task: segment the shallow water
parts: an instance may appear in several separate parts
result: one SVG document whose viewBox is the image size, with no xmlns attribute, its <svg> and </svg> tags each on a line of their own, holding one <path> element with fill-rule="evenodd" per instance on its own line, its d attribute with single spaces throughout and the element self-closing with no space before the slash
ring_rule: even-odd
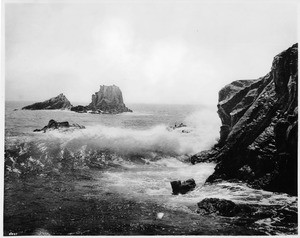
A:
<svg viewBox="0 0 300 238">
<path fill-rule="evenodd" d="M 27 104 L 8 103 L 6 105 L 5 165 L 4 220 L 4 234 L 30 235 L 34 234 L 71 235 L 105 235 L 109 234 L 140 235 L 172 235 L 177 234 L 214 235 L 297 234 L 297 222 L 275 215 L 255 221 L 251 220 L 216 216 L 201 216 L 196 213 L 197 203 L 203 199 L 212 197 L 229 199 L 237 203 L 241 203 L 270 206 L 270 210 L 285 207 L 293 212 L 297 212 L 297 198 L 282 194 L 253 189 L 242 183 L 234 183 L 222 182 L 210 185 L 203 185 L 206 179 L 213 171 L 216 164 L 210 163 L 191 165 L 188 157 L 201 150 L 207 149 L 215 143 L 218 136 L 219 120 L 214 109 L 199 106 L 165 105 L 128 105 L 135 112 L 116 115 L 79 114 L 67 111 L 12 111 Z M 51 118 L 60 121 L 67 120 L 71 123 L 83 124 L 87 129 L 68 131 L 51 131 L 47 133 L 32 133 L 34 129 L 43 127 Z M 194 191 L 183 195 L 172 195 L 170 180 L 184 180 L 194 178 L 197 185 Z M 180 122 L 185 122 L 190 133 L 182 133 L 181 129 L 171 130 L 167 127 Z"/>
</svg>

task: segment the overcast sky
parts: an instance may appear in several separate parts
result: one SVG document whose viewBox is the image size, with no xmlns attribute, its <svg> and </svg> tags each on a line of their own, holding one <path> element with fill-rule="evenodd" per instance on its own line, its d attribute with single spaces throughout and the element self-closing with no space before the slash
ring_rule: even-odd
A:
<svg viewBox="0 0 300 238">
<path fill-rule="evenodd" d="M 5 3 L 5 68 L 6 100 L 22 100 L 43 101 L 63 92 L 71 102 L 90 102 L 92 93 L 99 90 L 100 85 L 118 85 L 122 91 L 125 103 L 167 103 L 216 104 L 219 90 L 228 83 L 240 79 L 255 79 L 268 73 L 274 56 L 297 42 L 297 7 L 294 1 L 182 1 L 144 0 L 100 1 L 51 1 L 33 1 L 29 3 Z"/>
</svg>

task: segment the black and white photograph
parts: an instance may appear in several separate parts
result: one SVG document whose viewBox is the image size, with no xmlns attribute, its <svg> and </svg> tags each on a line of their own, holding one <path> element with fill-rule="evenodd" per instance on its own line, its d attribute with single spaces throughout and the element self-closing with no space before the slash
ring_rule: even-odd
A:
<svg viewBox="0 0 300 238">
<path fill-rule="evenodd" d="M 1 0 L 1 102 L 3 154 L 2 181 L 2 236 L 207 236 L 298 236 L 298 46 L 300 1 L 295 0 Z"/>
</svg>

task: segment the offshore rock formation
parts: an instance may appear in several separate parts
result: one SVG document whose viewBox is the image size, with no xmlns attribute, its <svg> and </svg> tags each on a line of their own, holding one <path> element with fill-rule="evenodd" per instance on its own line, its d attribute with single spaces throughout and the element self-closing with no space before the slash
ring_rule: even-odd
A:
<svg viewBox="0 0 300 238">
<path fill-rule="evenodd" d="M 70 128 L 75 129 L 85 129 L 85 127 L 78 124 L 69 124 L 69 122 L 67 121 L 62 122 L 58 122 L 52 119 L 48 122 L 48 125 L 41 129 L 35 129 L 34 132 L 38 132 L 43 131 L 45 133 L 47 130 L 62 129 Z"/>
<path fill-rule="evenodd" d="M 214 173 L 208 178 L 207 182 L 213 182 L 220 179 L 225 180 L 232 180 L 236 179 L 244 181 L 255 187 L 278 192 L 286 192 L 295 195 L 297 194 L 297 155 L 298 133 L 298 45 L 296 44 L 285 51 L 276 56 L 273 61 L 271 72 L 265 76 L 256 80 L 242 80 L 236 81 L 224 87 L 219 93 L 218 113 L 222 123 L 220 130 L 220 139 L 218 143 L 212 150 L 203 152 L 191 157 L 192 163 L 208 161 L 214 161 L 218 162 Z"/>
<path fill-rule="evenodd" d="M 125 112 L 132 112 L 132 110 L 128 109 L 125 105 L 123 101 L 123 98 L 121 90 L 116 86 L 115 85 L 109 86 L 101 85 L 99 91 L 92 95 L 92 101 L 89 105 L 88 108 L 93 111 L 96 111 L 100 113 L 104 113 L 115 114 Z"/>
<path fill-rule="evenodd" d="M 34 103 L 34 104 L 23 107 L 22 110 L 26 109 L 27 110 L 43 110 L 48 109 L 46 110 L 55 109 L 70 109 L 72 106 L 70 102 L 65 96 L 63 93 L 62 93 L 57 96 L 43 102 Z"/>
</svg>

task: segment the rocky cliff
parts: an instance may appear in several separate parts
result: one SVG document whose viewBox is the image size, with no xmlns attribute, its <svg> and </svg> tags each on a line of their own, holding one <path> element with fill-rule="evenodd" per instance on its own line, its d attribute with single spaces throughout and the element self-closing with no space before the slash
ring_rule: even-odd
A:
<svg viewBox="0 0 300 238">
<path fill-rule="evenodd" d="M 220 179 L 225 180 L 242 180 L 253 186 L 271 191 L 286 192 L 295 195 L 297 194 L 297 155 L 298 133 L 298 45 L 296 44 L 285 51 L 275 56 L 270 73 L 263 77 L 256 80 L 242 80 L 236 81 L 224 87 L 219 93 L 218 113 L 222 123 L 220 130 L 220 139 L 218 143 L 212 150 L 199 153 L 191 158 L 192 163 L 207 161 L 214 161 L 218 162 L 214 172 L 208 179 L 207 182 L 214 182 Z"/>
<path fill-rule="evenodd" d="M 99 91 L 92 95 L 92 102 L 89 104 L 88 109 L 95 111 L 99 111 L 103 113 L 114 113 L 131 112 L 131 110 L 126 107 L 123 101 L 123 98 L 121 90 L 116 86 L 115 85 L 109 86 L 101 85 Z"/>
<path fill-rule="evenodd" d="M 72 106 L 70 102 L 65 96 L 65 95 L 61 93 L 57 96 L 43 102 L 34 103 L 34 104 L 23 107 L 22 110 L 26 109 L 28 110 L 32 110 L 57 109 L 70 109 Z"/>
</svg>

